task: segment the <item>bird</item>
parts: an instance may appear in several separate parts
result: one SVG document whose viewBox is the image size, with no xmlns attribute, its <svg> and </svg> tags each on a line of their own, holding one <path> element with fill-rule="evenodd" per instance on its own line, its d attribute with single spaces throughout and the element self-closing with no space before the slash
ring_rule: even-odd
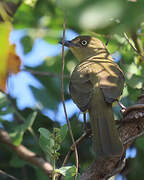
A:
<svg viewBox="0 0 144 180">
<path fill-rule="evenodd" d="M 95 37 L 81 35 L 69 41 L 64 40 L 63 44 L 71 50 L 73 54 L 79 61 L 72 73 L 70 78 L 69 89 L 71 96 L 72 100 L 83 113 L 89 111 L 91 129 L 92 131 L 92 141 L 94 153 L 97 159 L 106 158 L 121 157 L 123 153 L 123 145 L 118 133 L 117 126 L 116 128 L 112 106 L 113 102 L 118 100 L 118 99 L 122 94 L 125 80 L 123 71 L 120 68 L 114 61 L 102 41 Z"/>
</svg>

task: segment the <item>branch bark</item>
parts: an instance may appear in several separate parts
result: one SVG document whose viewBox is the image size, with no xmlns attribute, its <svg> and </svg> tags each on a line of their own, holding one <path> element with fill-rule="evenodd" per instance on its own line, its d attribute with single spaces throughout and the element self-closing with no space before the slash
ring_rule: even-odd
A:
<svg viewBox="0 0 144 180">
<path fill-rule="evenodd" d="M 7 2 L 4 2 L 4 0 L 0 0 L 0 3 L 3 3 L 4 7 L 5 10 L 10 17 L 13 17 L 15 13 L 18 8 L 22 3 L 22 0 L 18 0 L 20 1 L 18 3 L 10 2 L 11 1 Z M 3 19 L 0 15 L 0 22 L 4 21 L 3 20 Z"/>
<path fill-rule="evenodd" d="M 121 172 L 125 165 L 125 154 L 126 150 L 139 136 L 143 135 L 144 129 L 144 95 L 141 95 L 138 100 L 138 104 L 134 105 L 130 107 L 124 112 L 123 117 L 123 118 L 120 123 L 118 128 L 119 134 L 123 143 L 124 147 L 124 151 L 123 155 L 119 158 L 113 158 L 105 159 L 95 160 L 91 166 L 81 175 L 80 180 L 105 180 L 114 175 Z"/>
<path fill-rule="evenodd" d="M 52 169 L 53 169 L 52 165 L 44 160 L 43 158 L 38 156 L 38 155 L 31 151 L 26 148 L 25 146 L 21 145 L 17 146 L 13 145 L 13 144 L 10 137 L 6 131 L 2 130 L 0 130 L 0 143 L 2 143 L 8 145 L 9 150 L 11 150 L 15 152 L 19 157 L 28 162 L 31 164 L 35 165 L 36 166 L 45 172 L 45 174 L 49 176 L 51 178 L 52 173 Z"/>
</svg>

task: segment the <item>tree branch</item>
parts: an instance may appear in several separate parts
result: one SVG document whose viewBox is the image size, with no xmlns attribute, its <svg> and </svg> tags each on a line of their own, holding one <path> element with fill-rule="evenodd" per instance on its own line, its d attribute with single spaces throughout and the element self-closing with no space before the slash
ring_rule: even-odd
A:
<svg viewBox="0 0 144 180">
<path fill-rule="evenodd" d="M 79 161 L 77 148 L 73 134 L 70 122 L 68 118 L 68 117 L 65 104 L 64 89 L 64 46 L 65 36 L 66 22 L 65 15 L 64 17 L 63 32 L 62 47 L 62 67 L 61 82 L 61 91 L 62 101 L 64 112 L 66 119 L 68 127 L 69 132 L 72 140 L 72 142 L 74 146 L 75 155 L 76 163 L 76 174 L 74 178 L 75 180 L 77 179 L 78 169 Z"/>
<path fill-rule="evenodd" d="M 45 172 L 45 174 L 49 176 L 51 178 L 52 173 L 52 169 L 53 169 L 52 165 L 44 160 L 43 158 L 38 156 L 38 155 L 31 151 L 26 148 L 25 146 L 21 145 L 17 146 L 13 145 L 13 144 L 10 137 L 6 131 L 2 130 L 0 130 L 0 143 L 2 143 L 8 145 L 8 149 L 14 151 L 19 157 L 28 162 L 31 164 L 35 165 L 36 166 Z"/>
<path fill-rule="evenodd" d="M 130 41 L 126 33 L 124 32 L 123 34 L 128 43 L 135 52 L 140 56 L 141 56 L 140 52 Z"/>
<path fill-rule="evenodd" d="M 6 177 L 3 179 L 8 178 L 14 180 L 18 180 L 18 179 L 11 175 L 7 173 L 2 170 L 0 170 L 0 176 L 1 174 L 0 178 L 1 176 Z"/>
<path fill-rule="evenodd" d="M 81 137 L 76 140 L 75 143 L 77 147 L 84 139 L 85 139 L 91 134 L 91 130 L 88 129 L 87 132 L 84 132 Z M 66 166 L 66 165 L 68 162 L 71 156 L 75 149 L 74 148 L 74 144 L 72 144 L 72 147 L 71 145 L 70 150 L 67 154 L 65 158 L 62 166 Z"/>
<path fill-rule="evenodd" d="M 34 75 L 38 75 L 42 76 L 51 77 L 61 78 L 61 75 L 59 74 L 54 73 L 50 72 L 39 71 L 27 69 L 23 69 L 20 71 L 28 72 L 32 73 Z M 64 75 L 64 78 L 69 78 L 69 75 Z"/>
<path fill-rule="evenodd" d="M 0 3 L 4 4 L 3 5 L 4 10 L 5 10 L 10 17 L 13 17 L 16 11 L 21 4 L 22 2 L 22 0 L 18 0 L 20 1 L 18 3 L 10 2 L 11 1 L 7 2 L 6 2 L 2 0 L 0 0 Z M 0 22 L 4 21 L 3 20 L 3 19 L 0 15 Z"/>
<path fill-rule="evenodd" d="M 121 157 L 120 158 L 116 157 L 114 157 L 106 159 L 101 159 L 95 160 L 91 166 L 81 175 L 80 180 L 105 180 L 114 175 L 121 172 L 125 165 L 125 154 L 126 150 L 136 139 L 144 134 L 144 95 L 143 95 L 138 99 L 138 103 L 142 103 L 141 104 L 137 104 L 130 107 L 123 113 L 123 119 L 122 119 L 118 129 L 120 137 L 124 146 L 124 151 Z"/>
</svg>

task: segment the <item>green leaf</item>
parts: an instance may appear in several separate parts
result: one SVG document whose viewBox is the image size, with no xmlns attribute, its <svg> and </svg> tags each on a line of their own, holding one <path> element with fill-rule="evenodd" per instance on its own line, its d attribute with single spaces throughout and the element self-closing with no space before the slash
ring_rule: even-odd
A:
<svg viewBox="0 0 144 180">
<path fill-rule="evenodd" d="M 32 86 L 30 86 L 31 90 L 32 90 L 33 94 L 37 100 L 40 105 L 41 110 L 42 109 L 47 107 L 50 108 L 54 109 L 55 107 L 55 103 L 53 99 L 49 93 L 49 91 L 45 88 L 39 89 Z"/>
<path fill-rule="evenodd" d="M 24 131 L 21 131 L 21 128 L 19 131 L 18 127 L 15 132 L 11 133 L 10 132 L 10 136 L 12 140 L 14 145 L 16 146 L 20 145 L 23 139 L 23 137 Z"/>
<path fill-rule="evenodd" d="M 53 153 L 54 141 L 52 138 L 50 139 L 49 140 L 42 136 L 40 136 L 39 141 L 39 143 L 41 148 L 49 158 L 50 160 L 51 158 Z"/>
<path fill-rule="evenodd" d="M 47 129 L 43 128 L 39 128 L 40 135 L 39 142 L 40 146 L 45 153 L 47 154 L 50 159 L 51 159 L 52 155 L 54 151 L 54 149 L 53 148 L 55 143 L 52 137 L 52 135 Z"/>
<path fill-rule="evenodd" d="M 76 173 L 76 167 L 74 166 L 64 166 L 66 167 L 62 167 L 58 169 L 56 169 L 56 172 L 62 174 L 64 176 L 71 177 L 75 175 Z"/>
<path fill-rule="evenodd" d="M 21 145 L 21 143 L 23 139 L 24 132 L 31 127 L 32 127 L 33 124 L 35 120 L 37 113 L 38 112 L 34 112 L 30 114 L 27 119 L 24 123 L 25 124 L 15 126 L 14 128 L 14 132 L 10 133 L 10 135 L 12 139 L 14 145 L 18 146 L 20 143 Z"/>
<path fill-rule="evenodd" d="M 24 54 L 25 54 L 29 53 L 32 49 L 33 45 L 33 41 L 31 37 L 27 35 L 25 36 L 21 39 L 22 46 L 23 44 Z"/>
<path fill-rule="evenodd" d="M 67 133 L 68 129 L 67 124 L 63 125 L 60 129 L 60 132 L 59 132 L 61 139 L 61 141 L 63 141 Z"/>
<path fill-rule="evenodd" d="M 133 74 L 131 78 L 127 80 L 127 83 L 130 87 L 135 88 L 141 89 L 143 85 L 144 81 L 143 77 L 135 74 Z"/>
<path fill-rule="evenodd" d="M 58 37 L 56 38 L 55 36 L 55 38 L 48 35 L 44 37 L 44 40 L 51 44 L 56 44 L 57 45 L 59 41 Z"/>
<path fill-rule="evenodd" d="M 9 114 L 14 112 L 14 111 L 13 107 L 9 106 L 3 108 L 5 108 L 5 109 L 0 111 L 0 115 L 4 115 Z"/>
<path fill-rule="evenodd" d="M 39 128 L 40 135 L 46 138 L 47 139 L 51 138 L 51 134 L 47 129 L 43 128 Z"/>
<path fill-rule="evenodd" d="M 21 167 L 22 167 L 27 164 L 27 162 L 23 160 L 16 155 L 14 154 L 12 157 L 11 161 L 10 159 L 10 164 L 11 166 L 16 168 Z"/>
<path fill-rule="evenodd" d="M 36 110 L 35 112 L 31 113 L 28 117 L 23 125 L 21 126 L 23 131 L 24 131 L 30 128 L 30 126 L 31 128 L 36 118 L 37 114 Z"/>
<path fill-rule="evenodd" d="M 13 113 L 14 111 L 13 107 L 10 105 L 10 103 L 6 97 L 2 96 L 1 98 L 0 96 L 0 115 L 5 115 L 9 113 Z"/>
<path fill-rule="evenodd" d="M 6 97 L 1 97 L 0 100 L 0 109 L 5 106 L 9 104 L 9 102 Z"/>
<path fill-rule="evenodd" d="M 138 147 L 142 150 L 143 150 L 144 144 L 144 136 L 143 136 L 139 138 L 137 138 L 136 143 Z"/>
<path fill-rule="evenodd" d="M 10 2 L 11 1 L 11 3 L 18 3 L 19 1 L 20 0 L 5 0 L 6 2 Z"/>
</svg>

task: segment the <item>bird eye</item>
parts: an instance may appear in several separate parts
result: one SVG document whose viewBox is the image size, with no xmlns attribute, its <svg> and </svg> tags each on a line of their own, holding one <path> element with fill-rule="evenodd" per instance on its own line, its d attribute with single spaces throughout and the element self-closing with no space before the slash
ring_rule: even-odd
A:
<svg viewBox="0 0 144 180">
<path fill-rule="evenodd" d="M 86 40 L 82 40 L 81 43 L 81 44 L 85 46 L 86 44 L 87 46 L 87 41 Z"/>
</svg>

